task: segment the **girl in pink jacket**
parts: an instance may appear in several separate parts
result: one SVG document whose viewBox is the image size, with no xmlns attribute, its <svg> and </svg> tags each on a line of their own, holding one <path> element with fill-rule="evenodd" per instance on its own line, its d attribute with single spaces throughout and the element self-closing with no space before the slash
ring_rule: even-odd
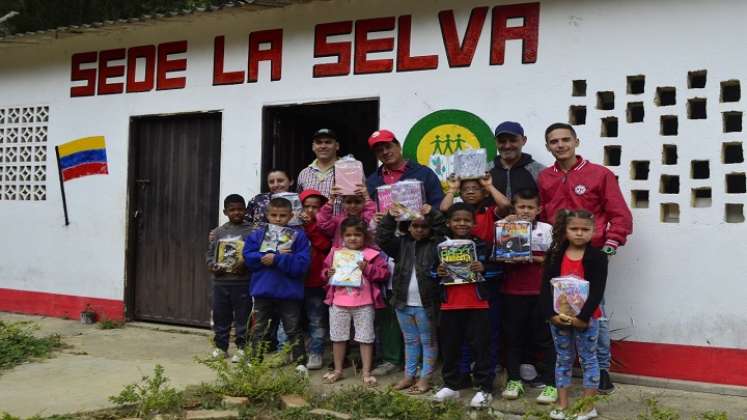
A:
<svg viewBox="0 0 747 420">
<path fill-rule="evenodd" d="M 348 217 L 352 216 L 356 216 L 360 218 L 368 225 L 376 212 L 376 204 L 371 200 L 365 185 L 360 185 L 355 195 L 339 195 L 339 187 L 332 187 L 330 200 L 321 208 L 317 214 L 317 223 L 320 230 L 326 235 L 332 239 L 332 248 L 338 248 L 342 247 L 342 240 L 341 233 L 339 228 L 342 221 Z M 342 213 L 335 215 L 333 211 L 336 202 L 341 199 L 342 201 Z"/>
</svg>

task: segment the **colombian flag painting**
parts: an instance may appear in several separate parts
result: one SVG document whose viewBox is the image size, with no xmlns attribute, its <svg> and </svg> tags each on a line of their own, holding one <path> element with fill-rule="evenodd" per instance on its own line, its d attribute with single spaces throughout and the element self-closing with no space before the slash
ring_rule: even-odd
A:
<svg viewBox="0 0 747 420">
<path fill-rule="evenodd" d="M 93 137 L 86 137 L 57 146 L 59 165 L 62 181 L 67 181 L 89 175 L 108 174 L 108 170 L 105 140 L 103 136 L 97 136 Z"/>
</svg>

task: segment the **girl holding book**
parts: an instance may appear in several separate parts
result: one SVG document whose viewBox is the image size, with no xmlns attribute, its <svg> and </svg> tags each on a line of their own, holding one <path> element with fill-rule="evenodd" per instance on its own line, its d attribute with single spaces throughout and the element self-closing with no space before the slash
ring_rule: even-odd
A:
<svg viewBox="0 0 747 420">
<path fill-rule="evenodd" d="M 342 221 L 349 217 L 353 216 L 358 217 L 368 224 L 376 213 L 376 204 L 371 200 L 365 185 L 359 183 L 355 195 L 340 195 L 341 189 L 337 186 L 332 187 L 332 191 L 330 199 L 319 211 L 317 215 L 317 222 L 320 229 L 324 234 L 331 238 L 333 247 L 341 247 L 343 243 L 342 238 L 342 232 L 340 228 Z M 334 214 L 335 203 L 341 200 L 342 204 L 342 213 L 338 214 Z"/>
<path fill-rule="evenodd" d="M 360 343 L 363 383 L 368 386 L 376 386 L 377 380 L 371 373 L 373 360 L 374 326 L 375 309 L 385 307 L 379 288 L 374 283 L 386 281 L 390 275 L 385 257 L 379 251 L 367 246 L 367 223 L 355 216 L 344 219 L 340 225 L 343 246 L 332 250 L 325 260 L 323 274 L 330 279 L 325 302 L 329 307 L 330 338 L 333 344 L 334 370 L 323 377 L 326 382 L 333 383 L 343 378 L 343 366 L 347 342 L 350 338 L 350 327 L 352 322 L 355 332 L 354 340 Z"/>
<path fill-rule="evenodd" d="M 552 419 L 561 420 L 572 417 L 566 411 L 569 405 L 569 390 L 573 365 L 578 352 L 583 370 L 583 397 L 596 396 L 599 385 L 600 373 L 596 350 L 599 326 L 598 321 L 601 316 L 599 306 L 605 290 L 608 263 L 606 255 L 599 249 L 590 245 L 594 230 L 594 216 L 586 210 L 559 210 L 553 230 L 553 242 L 546 255 L 540 302 L 543 315 L 549 321 L 557 355 L 555 371 L 556 383 L 558 391 L 558 406 L 549 414 Z M 567 305 L 555 305 L 552 279 L 561 276 L 575 276 L 589 282 L 588 295 L 578 314 Z M 573 418 L 580 420 L 587 420 L 597 417 L 597 412 L 591 403 L 581 408 L 582 412 Z"/>
</svg>

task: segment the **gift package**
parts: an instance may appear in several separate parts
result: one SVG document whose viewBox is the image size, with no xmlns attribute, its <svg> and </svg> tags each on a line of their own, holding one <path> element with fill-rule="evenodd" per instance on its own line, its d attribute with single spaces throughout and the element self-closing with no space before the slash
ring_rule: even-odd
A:
<svg viewBox="0 0 747 420">
<path fill-rule="evenodd" d="M 377 212 L 384 213 L 388 211 L 392 204 L 392 185 L 384 185 L 377 187 L 376 192 Z"/>
<path fill-rule="evenodd" d="M 303 210 L 303 206 L 297 193 L 289 192 L 282 192 L 278 193 L 272 194 L 271 198 L 285 198 L 291 202 L 293 216 L 287 225 L 294 226 L 302 225 L 302 221 L 299 216 L 300 216 Z"/>
<path fill-rule="evenodd" d="M 265 252 L 278 253 L 282 251 L 286 251 L 291 250 L 297 232 L 292 228 L 284 226 L 280 226 L 272 224 L 267 224 L 262 242 L 259 249 L 259 252 Z"/>
<path fill-rule="evenodd" d="M 495 235 L 494 258 L 499 261 L 514 260 L 530 260 L 532 255 L 531 249 L 532 223 L 527 221 L 515 221 L 511 222 L 503 221 L 499 221 L 495 223 Z"/>
<path fill-rule="evenodd" d="M 364 180 L 364 175 L 362 163 L 354 158 L 352 155 L 348 155 L 337 160 L 334 165 L 335 177 L 335 186 L 339 188 L 341 195 L 354 195 L 359 184 L 363 184 Z"/>
<path fill-rule="evenodd" d="M 550 281 L 553 288 L 553 306 L 554 310 L 557 314 L 561 314 L 569 316 L 577 316 L 584 305 L 589 294 L 589 282 L 576 276 L 571 275 L 552 278 Z"/>
<path fill-rule="evenodd" d="M 242 272 L 244 267 L 244 259 L 242 254 L 244 242 L 240 236 L 236 236 L 219 239 L 216 244 L 215 265 L 220 268 L 221 268 L 227 273 L 232 273 L 237 274 Z"/>
<path fill-rule="evenodd" d="M 438 253 L 440 262 L 445 265 L 448 276 L 441 279 L 441 283 L 445 285 L 472 283 L 482 280 L 482 276 L 478 273 L 474 272 L 470 269 L 470 264 L 477 260 L 475 243 L 471 240 L 457 239 L 450 239 L 438 244 Z"/>
<path fill-rule="evenodd" d="M 391 193 L 392 204 L 396 205 L 400 208 L 401 214 L 395 219 L 399 221 L 411 221 L 422 217 L 421 210 L 425 201 L 425 197 L 423 185 L 421 181 L 408 179 L 392 184 Z"/>
<path fill-rule="evenodd" d="M 482 178 L 487 170 L 487 153 L 485 149 L 482 148 L 478 149 L 469 149 L 457 151 L 453 156 L 453 168 L 455 176 L 459 179 L 475 179 Z"/>
<path fill-rule="evenodd" d="M 334 251 L 332 266 L 335 270 L 334 274 L 329 280 L 329 285 L 333 286 L 352 287 L 361 287 L 362 281 L 362 272 L 358 263 L 364 260 L 363 252 L 355 250 L 344 249 Z"/>
</svg>

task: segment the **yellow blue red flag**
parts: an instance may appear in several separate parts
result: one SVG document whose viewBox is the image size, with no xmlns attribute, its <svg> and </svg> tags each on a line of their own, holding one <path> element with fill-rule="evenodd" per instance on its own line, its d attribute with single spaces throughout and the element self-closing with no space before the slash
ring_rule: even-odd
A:
<svg viewBox="0 0 747 420">
<path fill-rule="evenodd" d="M 60 172 L 63 181 L 67 181 L 84 176 L 100 174 L 108 174 L 108 169 L 105 140 L 103 136 L 93 136 L 79 139 L 57 146 Z"/>
</svg>

